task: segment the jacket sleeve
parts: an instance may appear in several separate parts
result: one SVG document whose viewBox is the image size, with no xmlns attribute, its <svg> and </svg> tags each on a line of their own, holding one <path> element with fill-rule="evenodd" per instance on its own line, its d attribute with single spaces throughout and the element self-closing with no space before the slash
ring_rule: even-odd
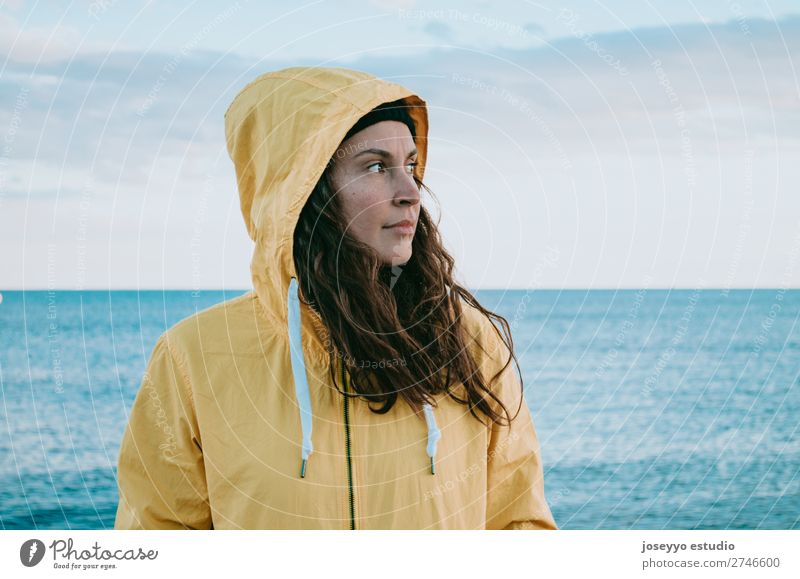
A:
<svg viewBox="0 0 800 579">
<path fill-rule="evenodd" d="M 210 529 L 212 525 L 203 459 L 190 383 L 171 350 L 167 333 L 159 338 L 149 360 L 147 369 L 131 410 L 120 448 L 117 473 L 120 499 L 115 520 L 114 529 Z"/>
<path fill-rule="evenodd" d="M 540 446 L 530 412 L 524 397 L 513 359 L 503 372 L 489 387 L 503 402 L 512 417 L 517 414 L 509 426 L 499 426 L 493 423 L 490 429 L 487 462 L 487 499 L 486 528 L 511 530 L 534 529 L 558 529 L 545 497 L 543 470 Z M 505 365 L 510 352 L 495 330 L 490 327 L 482 332 L 486 351 L 483 360 L 483 375 L 488 382 Z"/>
</svg>

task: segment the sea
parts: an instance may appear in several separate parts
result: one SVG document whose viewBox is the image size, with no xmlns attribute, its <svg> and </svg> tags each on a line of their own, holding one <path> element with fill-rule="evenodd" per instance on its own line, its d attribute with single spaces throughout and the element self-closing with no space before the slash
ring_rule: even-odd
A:
<svg viewBox="0 0 800 579">
<path fill-rule="evenodd" d="M 800 289 L 719 289 L 537 290 L 476 290 L 478 301 L 508 320 L 542 454 L 547 500 L 560 529 L 800 529 Z M 0 529 L 111 529 L 117 508 L 116 463 L 120 440 L 149 355 L 159 335 L 181 318 L 246 292 L 240 291 L 3 291 L 0 303 Z"/>
</svg>

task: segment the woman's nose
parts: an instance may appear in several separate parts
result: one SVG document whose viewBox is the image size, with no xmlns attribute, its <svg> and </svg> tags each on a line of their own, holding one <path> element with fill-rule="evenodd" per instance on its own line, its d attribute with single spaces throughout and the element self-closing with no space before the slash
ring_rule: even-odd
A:
<svg viewBox="0 0 800 579">
<path fill-rule="evenodd" d="M 403 170 L 398 170 L 398 175 L 396 179 L 396 191 L 394 197 L 395 204 L 408 203 L 412 205 L 419 203 L 420 199 L 420 189 L 415 179 L 413 174 L 408 172 L 404 167 Z"/>
</svg>

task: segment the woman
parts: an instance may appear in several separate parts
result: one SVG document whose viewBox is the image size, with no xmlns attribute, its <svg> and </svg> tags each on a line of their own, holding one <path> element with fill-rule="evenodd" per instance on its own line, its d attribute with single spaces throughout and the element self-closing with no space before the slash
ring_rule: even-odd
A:
<svg viewBox="0 0 800 579">
<path fill-rule="evenodd" d="M 403 87 L 360 72 L 336 68 L 296 67 L 262 75 L 240 92 L 225 114 L 227 145 L 236 169 L 243 216 L 255 246 L 251 267 L 255 291 L 191 316 L 163 333 L 155 346 L 122 442 L 118 471 L 120 501 L 114 528 L 273 529 L 482 529 L 557 528 L 544 496 L 540 448 L 517 374 L 512 371 L 513 346 L 506 321 L 486 310 L 452 278 L 453 263 L 420 199 L 427 149 L 428 118 L 425 102 Z M 504 327 L 508 342 L 492 322 L 493 317 Z"/>
</svg>

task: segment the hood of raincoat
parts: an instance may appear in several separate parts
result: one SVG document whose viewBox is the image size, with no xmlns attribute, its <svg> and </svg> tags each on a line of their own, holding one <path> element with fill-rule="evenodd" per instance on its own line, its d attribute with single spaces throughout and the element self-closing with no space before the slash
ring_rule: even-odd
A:
<svg viewBox="0 0 800 579">
<path fill-rule="evenodd" d="M 273 322 L 284 326 L 288 324 L 288 298 L 291 279 L 296 277 L 293 256 L 293 234 L 302 209 L 329 161 L 351 127 L 370 110 L 383 103 L 403 99 L 415 124 L 418 161 L 414 174 L 422 181 L 427 155 L 428 114 L 425 101 L 406 88 L 363 72 L 341 68 L 293 67 L 261 75 L 249 84 L 237 95 L 225 114 L 225 130 L 228 150 L 236 170 L 241 210 L 249 235 L 256 244 L 250 265 L 254 288 L 265 313 Z M 305 353 L 323 362 L 329 353 L 325 346 L 327 335 L 324 326 L 307 322 L 304 316 L 303 327 Z"/>
</svg>

